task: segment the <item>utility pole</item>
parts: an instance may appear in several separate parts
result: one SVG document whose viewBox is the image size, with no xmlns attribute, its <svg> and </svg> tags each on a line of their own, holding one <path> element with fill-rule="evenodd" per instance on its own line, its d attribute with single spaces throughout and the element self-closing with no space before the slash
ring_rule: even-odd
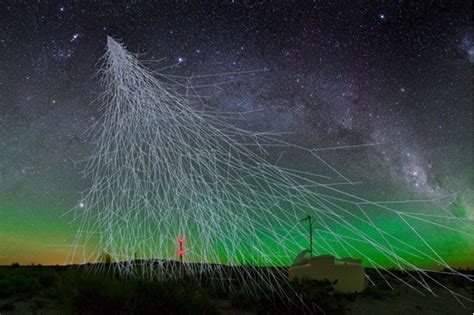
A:
<svg viewBox="0 0 474 315">
<path fill-rule="evenodd" d="M 309 215 L 304 219 L 300 221 L 306 221 L 306 219 L 309 223 L 309 249 L 310 257 L 312 257 L 313 253 L 313 245 L 312 228 L 312 216 Z"/>
</svg>

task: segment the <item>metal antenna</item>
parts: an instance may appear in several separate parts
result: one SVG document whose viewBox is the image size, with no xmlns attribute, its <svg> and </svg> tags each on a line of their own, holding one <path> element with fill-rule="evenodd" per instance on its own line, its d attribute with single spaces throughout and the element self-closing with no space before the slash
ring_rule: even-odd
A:
<svg viewBox="0 0 474 315">
<path fill-rule="evenodd" d="M 309 223 L 309 249 L 310 257 L 312 257 L 313 253 L 313 245 L 312 228 L 312 216 L 308 215 L 306 218 L 301 220 L 302 221 L 306 221 L 306 219 Z"/>
</svg>

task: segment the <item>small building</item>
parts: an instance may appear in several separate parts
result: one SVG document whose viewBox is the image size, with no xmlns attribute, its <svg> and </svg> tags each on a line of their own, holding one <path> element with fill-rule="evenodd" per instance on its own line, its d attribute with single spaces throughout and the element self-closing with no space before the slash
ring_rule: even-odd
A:
<svg viewBox="0 0 474 315">
<path fill-rule="evenodd" d="M 311 257 L 304 257 L 306 250 L 295 260 L 295 262 L 289 269 L 289 276 L 290 280 L 297 278 L 301 279 L 322 280 L 326 279 L 333 283 L 337 280 L 337 281 L 334 285 L 335 290 L 343 293 L 356 292 L 360 292 L 364 290 L 366 285 L 364 268 L 360 259 L 346 258 L 336 259 L 334 256 L 326 255 Z"/>
</svg>

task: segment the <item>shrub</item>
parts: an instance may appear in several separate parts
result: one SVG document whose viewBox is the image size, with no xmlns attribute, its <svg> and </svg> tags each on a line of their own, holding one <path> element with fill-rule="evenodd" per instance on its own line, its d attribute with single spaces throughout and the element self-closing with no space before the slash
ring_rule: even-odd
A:
<svg viewBox="0 0 474 315">
<path fill-rule="evenodd" d="M 53 286 L 56 280 L 54 274 L 50 273 L 44 273 L 39 276 L 39 281 L 40 285 L 44 288 L 49 288 Z"/>
<path fill-rule="evenodd" d="M 268 285 L 252 285 L 244 286 L 237 290 L 231 292 L 231 302 L 234 307 L 253 310 L 260 314 L 299 314 L 303 313 L 318 314 L 343 314 L 345 311 L 346 301 L 353 298 L 335 292 L 330 281 L 302 280 L 300 281 L 292 281 L 276 289 Z"/>
<path fill-rule="evenodd" d="M 44 308 L 46 303 L 45 302 L 44 300 L 34 299 L 32 302 L 32 306 L 33 310 L 37 310 L 42 309 Z"/>
<path fill-rule="evenodd" d="M 9 302 L 1 305 L 0 306 L 0 312 L 3 311 L 14 311 L 15 309 L 15 305 L 14 307 L 13 303 Z"/>
<path fill-rule="evenodd" d="M 4 278 L 5 279 L 0 279 L 0 298 L 7 298 L 13 295 L 14 293 L 13 289 L 10 285 L 10 281 L 9 280 Z"/>
<path fill-rule="evenodd" d="M 72 312 L 82 314 L 210 314 L 216 314 L 217 310 L 211 302 L 205 291 L 192 281 L 142 281 L 131 279 L 125 279 L 109 274 L 94 272 L 83 272 L 77 271 L 66 277 L 61 277 L 57 284 L 52 289 L 51 293 L 56 292 L 58 297 L 64 306 Z"/>
<path fill-rule="evenodd" d="M 33 293 L 40 289 L 40 285 L 38 279 L 34 277 L 30 277 L 25 275 L 21 273 L 12 273 L 1 279 L 0 280 L 0 297 L 9 297 L 15 295 L 25 296 Z"/>
<path fill-rule="evenodd" d="M 378 287 L 371 285 L 373 286 L 368 286 L 363 292 L 362 294 L 367 297 L 369 297 L 380 300 L 382 299 L 384 295 Z"/>
</svg>

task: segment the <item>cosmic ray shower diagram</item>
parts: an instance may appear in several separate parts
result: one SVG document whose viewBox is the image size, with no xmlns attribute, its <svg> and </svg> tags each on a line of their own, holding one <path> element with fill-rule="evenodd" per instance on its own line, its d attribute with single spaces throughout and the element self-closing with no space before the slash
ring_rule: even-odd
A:
<svg viewBox="0 0 474 315">
<path fill-rule="evenodd" d="M 429 265 L 445 268 L 443 272 L 465 276 L 448 265 L 435 246 L 425 239 L 424 233 L 440 233 L 449 232 L 464 237 L 473 237 L 472 222 L 454 216 L 435 200 L 379 202 L 351 193 L 347 189 L 353 182 L 321 155 L 319 148 L 307 148 L 282 140 L 277 133 L 253 132 L 239 128 L 231 121 L 244 118 L 239 113 L 223 112 L 206 105 L 194 87 L 177 78 L 151 70 L 134 54 L 128 51 L 123 43 L 108 36 L 107 50 L 102 59 L 99 73 L 105 91 L 98 100 L 103 115 L 91 131 L 91 136 L 96 142 L 96 150 L 86 162 L 84 176 L 91 182 L 74 213 L 79 227 L 70 258 L 87 262 L 99 262 L 105 254 L 112 258 L 120 272 L 148 277 L 175 277 L 176 273 L 159 273 L 165 261 L 183 260 L 181 266 L 188 275 L 199 277 L 199 272 L 216 264 L 246 267 L 257 275 L 260 266 L 290 266 L 297 255 L 308 246 L 307 226 L 301 220 L 311 214 L 314 224 L 314 247 L 310 249 L 312 254 L 326 253 L 338 257 L 360 257 L 365 266 L 391 274 L 390 267 L 414 271 L 409 277 L 429 292 L 431 284 L 450 289 L 430 274 Z M 281 166 L 272 155 L 272 147 L 285 147 L 293 152 L 310 156 L 321 169 L 320 173 L 306 172 Z M 421 204 L 431 208 L 430 212 L 415 209 Z M 347 150 L 364 148 L 335 148 L 343 154 Z M 407 281 L 406 286 L 419 290 Z M 461 300 L 457 292 L 449 291 Z M 183 247 L 177 248 L 178 240 Z M 138 271 L 137 262 L 141 261 Z"/>
</svg>

